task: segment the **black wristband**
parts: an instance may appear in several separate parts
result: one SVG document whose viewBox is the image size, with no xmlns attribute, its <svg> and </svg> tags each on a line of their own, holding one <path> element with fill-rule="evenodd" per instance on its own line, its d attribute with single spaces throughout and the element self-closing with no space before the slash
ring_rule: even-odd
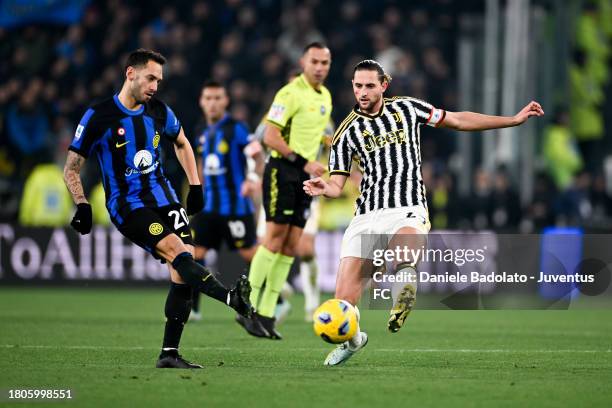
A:
<svg viewBox="0 0 612 408">
<path fill-rule="evenodd" d="M 200 184 L 196 184 L 198 185 L 189 185 L 189 188 L 190 192 L 197 192 L 201 193 L 202 191 L 202 185 Z"/>
<path fill-rule="evenodd" d="M 91 207 L 92 206 L 88 203 L 80 203 L 78 204 L 77 205 L 77 209 L 78 209 L 82 211 L 90 211 Z"/>
<path fill-rule="evenodd" d="M 300 170 L 303 170 L 304 166 L 308 163 L 308 160 L 302 156 L 294 152 L 291 152 L 286 158 L 293 166 Z"/>
</svg>

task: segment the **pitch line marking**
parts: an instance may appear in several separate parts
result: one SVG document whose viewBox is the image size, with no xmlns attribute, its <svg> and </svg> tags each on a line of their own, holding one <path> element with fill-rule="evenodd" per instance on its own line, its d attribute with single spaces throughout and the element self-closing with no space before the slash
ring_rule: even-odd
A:
<svg viewBox="0 0 612 408">
<path fill-rule="evenodd" d="M 392 349 L 384 348 L 382 349 L 369 349 L 374 352 L 389 353 L 494 353 L 541 353 L 545 354 L 564 353 L 612 353 L 612 349 L 596 350 L 566 349 L 553 350 L 551 349 L 522 349 L 520 350 L 512 349 L 421 349 L 417 348 L 413 349 Z M 157 350 L 159 347 L 152 346 L 148 347 L 140 346 L 105 346 L 83 345 L 30 345 L 0 344 L 0 348 L 5 349 L 45 349 L 88 350 L 124 350 L 128 351 L 147 350 Z M 266 348 L 243 347 L 191 347 L 187 346 L 185 349 L 197 351 L 234 351 L 238 350 L 251 351 L 257 350 L 265 352 Z M 292 348 L 291 351 L 324 351 L 329 350 L 326 348 Z"/>
</svg>

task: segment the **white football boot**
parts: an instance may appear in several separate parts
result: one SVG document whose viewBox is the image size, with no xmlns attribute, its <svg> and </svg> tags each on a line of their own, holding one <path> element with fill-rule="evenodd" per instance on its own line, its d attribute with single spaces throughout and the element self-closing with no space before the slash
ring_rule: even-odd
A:
<svg viewBox="0 0 612 408">
<path fill-rule="evenodd" d="M 343 364 L 356 353 L 367 345 L 368 341 L 368 335 L 364 332 L 360 332 L 361 337 L 361 341 L 359 347 L 353 348 L 350 346 L 348 341 L 343 343 L 339 345 L 333 350 L 328 354 L 324 362 L 324 365 L 329 366 L 337 366 Z"/>
</svg>

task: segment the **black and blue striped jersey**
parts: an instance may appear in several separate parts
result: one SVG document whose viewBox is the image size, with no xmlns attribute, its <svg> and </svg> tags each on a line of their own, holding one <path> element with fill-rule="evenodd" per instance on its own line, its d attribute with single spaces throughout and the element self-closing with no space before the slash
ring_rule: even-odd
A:
<svg viewBox="0 0 612 408">
<path fill-rule="evenodd" d="M 254 213 L 254 207 L 250 198 L 241 195 L 241 187 L 246 178 L 247 168 L 247 159 L 244 149 L 251 142 L 251 138 L 245 125 L 235 120 L 230 115 L 225 115 L 220 121 L 204 129 L 199 138 L 197 152 L 201 156 L 203 173 L 205 206 L 203 212 L 214 213 L 226 216 L 242 216 Z"/>
<path fill-rule="evenodd" d="M 106 205 L 112 220 L 116 225 L 121 225 L 131 211 L 141 207 L 161 207 L 179 202 L 176 193 L 165 176 L 161 164 L 160 138 L 164 137 L 173 141 L 178 137 L 181 125 L 172 110 L 160 100 L 153 98 L 137 110 L 129 110 L 119 101 L 118 96 L 114 96 L 94 105 L 88 109 L 80 121 L 69 149 L 86 158 L 95 153 L 100 166 L 106 197 Z"/>
</svg>

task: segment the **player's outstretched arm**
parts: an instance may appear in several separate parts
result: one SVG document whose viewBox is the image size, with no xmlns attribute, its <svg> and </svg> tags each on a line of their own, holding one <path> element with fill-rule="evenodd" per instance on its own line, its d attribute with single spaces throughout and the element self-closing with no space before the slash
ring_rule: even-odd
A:
<svg viewBox="0 0 612 408">
<path fill-rule="evenodd" d="M 544 115 L 541 105 L 537 102 L 533 101 L 528 104 L 519 112 L 513 116 L 496 116 L 488 115 L 472 112 L 446 112 L 445 118 L 439 126 L 462 131 L 477 131 L 517 126 L 525 122 L 530 117 L 534 116 L 539 117 Z"/>
<path fill-rule="evenodd" d="M 80 173 L 82 166 L 85 161 L 84 157 L 72 151 L 69 151 L 64 169 L 64 181 L 74 201 L 77 206 L 77 210 L 71 222 L 71 226 L 77 231 L 82 234 L 88 234 L 91 230 L 93 221 L 91 205 L 87 202 L 80 177 Z"/>
<path fill-rule="evenodd" d="M 178 136 L 174 142 L 174 146 L 177 158 L 184 170 L 188 179 L 190 186 L 189 192 L 187 197 L 186 208 L 188 215 L 192 215 L 202 210 L 204 203 L 202 188 L 195 158 L 193 150 L 189 142 L 184 133 L 183 129 L 181 128 Z"/>
<path fill-rule="evenodd" d="M 311 196 L 318 196 L 323 195 L 328 198 L 336 198 L 340 196 L 348 176 L 343 175 L 333 174 L 328 181 L 326 181 L 320 177 L 319 177 L 304 181 L 303 188 L 306 193 Z"/>
<path fill-rule="evenodd" d="M 84 157 L 73 151 L 69 151 L 68 154 L 64 169 L 64 182 L 70 193 L 75 204 L 87 203 L 87 200 L 85 196 L 80 176 L 81 169 L 85 161 Z"/>
</svg>

